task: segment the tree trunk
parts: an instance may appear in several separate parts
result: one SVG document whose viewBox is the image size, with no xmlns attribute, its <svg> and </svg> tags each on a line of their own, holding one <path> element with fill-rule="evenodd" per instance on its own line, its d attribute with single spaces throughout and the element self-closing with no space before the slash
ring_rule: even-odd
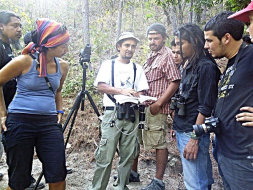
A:
<svg viewBox="0 0 253 190">
<path fill-rule="evenodd" d="M 183 8 L 182 9 L 183 2 L 180 0 L 178 0 L 178 14 L 174 16 L 178 17 L 178 22 L 176 22 L 180 25 L 182 25 L 184 22 L 184 15 L 183 17 L 184 13 Z"/>
<path fill-rule="evenodd" d="M 120 0 L 119 4 L 118 15 L 117 26 L 118 24 L 117 30 L 117 34 L 116 39 L 118 39 L 121 33 L 121 29 L 122 17 L 123 3 L 124 0 Z"/>
<path fill-rule="evenodd" d="M 190 4 L 189 15 L 189 23 L 192 23 L 193 21 L 193 1 L 195 0 L 191 0 Z"/>
<path fill-rule="evenodd" d="M 86 44 L 90 44 L 89 26 L 89 0 L 83 0 L 82 18 L 83 34 L 84 45 Z"/>
<path fill-rule="evenodd" d="M 177 15 L 176 6 L 173 4 L 171 7 L 171 11 L 169 12 L 173 13 L 169 15 L 171 15 L 171 19 L 173 28 L 173 32 L 177 31 L 177 18 L 178 20 Z"/>
<path fill-rule="evenodd" d="M 204 5 L 203 10 L 201 17 L 201 24 L 205 24 L 206 20 L 206 13 L 207 9 L 206 5 Z"/>
</svg>

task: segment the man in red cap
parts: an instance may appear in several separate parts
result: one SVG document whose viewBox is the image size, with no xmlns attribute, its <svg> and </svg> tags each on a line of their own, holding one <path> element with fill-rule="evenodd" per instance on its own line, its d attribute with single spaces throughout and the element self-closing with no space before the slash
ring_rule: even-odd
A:
<svg viewBox="0 0 253 190">
<path fill-rule="evenodd" d="M 234 13 L 227 11 L 217 15 L 208 21 L 204 28 L 205 38 L 205 47 L 214 58 L 219 58 L 226 57 L 228 61 L 227 67 L 223 73 L 219 86 L 218 98 L 214 110 L 214 117 L 219 119 L 217 126 L 220 130 L 220 133 L 216 133 L 216 137 L 215 145 L 218 163 L 220 168 L 225 189 L 232 190 L 249 190 L 253 188 L 253 166 L 251 157 L 252 155 L 252 151 L 249 146 L 253 147 L 252 143 L 253 139 L 253 129 L 250 127 L 245 127 L 247 123 L 243 122 L 239 122 L 236 118 L 241 111 L 243 106 L 248 105 L 252 105 L 253 99 L 253 83 L 252 79 L 253 67 L 253 46 L 243 44 L 242 37 L 244 29 L 244 24 L 240 21 L 234 19 L 235 14 L 239 18 L 239 13 L 232 14 Z M 249 15 L 249 5 L 243 13 Z"/>
<path fill-rule="evenodd" d="M 248 27 L 246 31 L 250 34 L 251 41 L 253 44 L 253 1 L 251 1 L 251 2 L 246 8 L 239 11 L 228 17 L 229 18 L 233 18 L 244 22 L 248 24 Z M 244 111 L 236 116 L 238 122 L 239 121 L 244 121 L 243 126 L 253 126 L 253 107 L 244 106 L 239 110 Z"/>
<path fill-rule="evenodd" d="M 156 153 L 156 171 L 155 175 L 150 184 L 140 190 L 166 190 L 164 181 L 163 183 L 163 178 L 165 170 L 167 164 L 168 154 L 168 148 L 167 150 L 168 143 L 166 140 L 166 131 L 168 126 L 167 121 L 167 116 L 170 112 L 170 100 L 179 87 L 181 77 L 179 72 L 173 60 L 172 50 L 165 46 L 165 44 L 167 37 L 166 30 L 163 24 L 158 23 L 154 23 L 148 27 L 147 32 L 147 36 L 150 49 L 147 60 L 143 68 L 148 81 L 149 86 L 149 90 L 145 91 L 145 95 L 156 97 L 157 101 L 150 102 L 146 103 L 145 112 L 146 116 L 144 129 L 142 129 L 141 144 L 143 144 L 145 150 L 155 149 Z"/>
</svg>

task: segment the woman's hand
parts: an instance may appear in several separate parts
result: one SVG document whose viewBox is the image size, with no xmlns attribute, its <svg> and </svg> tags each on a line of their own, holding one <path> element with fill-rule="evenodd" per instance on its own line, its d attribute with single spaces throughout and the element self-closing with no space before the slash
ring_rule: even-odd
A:
<svg viewBox="0 0 253 190">
<path fill-rule="evenodd" d="M 58 113 L 57 115 L 58 121 L 57 119 L 57 123 L 61 124 L 62 120 L 63 113 L 62 115 L 62 113 Z"/>
</svg>

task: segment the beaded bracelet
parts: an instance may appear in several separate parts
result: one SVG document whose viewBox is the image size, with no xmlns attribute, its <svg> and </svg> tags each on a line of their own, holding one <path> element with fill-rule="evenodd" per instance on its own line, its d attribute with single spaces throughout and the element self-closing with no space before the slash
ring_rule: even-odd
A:
<svg viewBox="0 0 253 190">
<path fill-rule="evenodd" d="M 196 136 L 195 132 L 191 132 L 191 134 L 190 138 L 195 139 L 193 140 L 198 140 L 200 138 Z"/>
</svg>

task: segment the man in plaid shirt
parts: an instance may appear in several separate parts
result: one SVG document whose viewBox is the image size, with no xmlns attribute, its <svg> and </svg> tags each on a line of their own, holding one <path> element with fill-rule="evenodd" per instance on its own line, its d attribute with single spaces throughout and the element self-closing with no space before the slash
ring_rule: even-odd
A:
<svg viewBox="0 0 253 190">
<path fill-rule="evenodd" d="M 157 98 L 157 101 L 149 102 L 146 105 L 145 113 L 146 115 L 145 126 L 142 132 L 142 137 L 141 142 L 144 146 L 145 150 L 156 149 L 156 174 L 154 178 L 151 183 L 142 189 L 143 190 L 159 189 L 164 190 L 165 186 L 163 179 L 164 172 L 167 164 L 168 152 L 166 138 L 168 124 L 167 119 L 170 109 L 169 107 L 171 98 L 177 90 L 179 86 L 180 82 L 180 74 L 173 60 L 172 50 L 165 46 L 167 36 L 165 27 L 162 24 L 156 23 L 148 27 L 147 33 L 148 41 L 151 51 L 148 57 L 147 61 L 144 66 L 144 71 L 148 81 L 149 86 L 149 90 L 145 91 L 145 95 L 155 97 Z"/>
</svg>

